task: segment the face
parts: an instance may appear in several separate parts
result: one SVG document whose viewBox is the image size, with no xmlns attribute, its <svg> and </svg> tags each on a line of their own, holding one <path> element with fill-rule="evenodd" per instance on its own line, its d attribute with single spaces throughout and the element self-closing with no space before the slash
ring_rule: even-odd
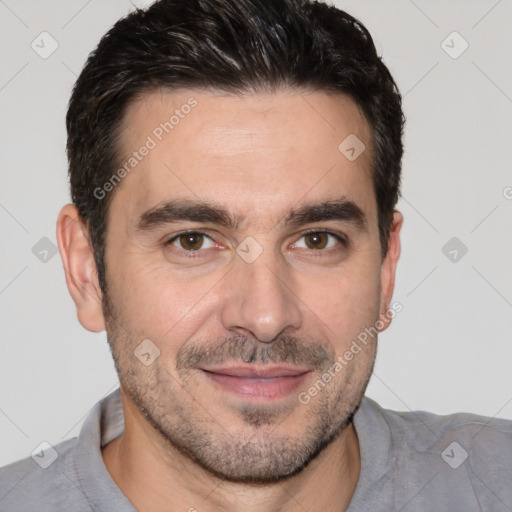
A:
<svg viewBox="0 0 512 512">
<path fill-rule="evenodd" d="M 371 143 L 369 127 L 352 99 L 318 92 L 284 92 L 240 97 L 189 90 L 151 93 L 130 106 L 124 120 L 120 145 L 128 171 L 116 188 L 109 211 L 105 261 L 108 297 L 103 297 L 107 332 L 125 396 L 171 446 L 216 476 L 235 482 L 272 482 L 297 473 L 342 432 L 360 402 L 372 370 L 377 338 L 371 336 L 353 357 L 346 356 L 360 333 L 375 326 L 389 306 L 395 264 L 381 261 L 376 205 L 370 171 Z M 367 146 L 355 161 L 337 148 L 351 134 Z"/>
</svg>

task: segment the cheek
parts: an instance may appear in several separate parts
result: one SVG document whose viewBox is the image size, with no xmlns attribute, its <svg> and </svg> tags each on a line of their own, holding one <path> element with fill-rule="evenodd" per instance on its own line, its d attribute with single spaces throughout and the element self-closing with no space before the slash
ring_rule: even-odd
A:
<svg viewBox="0 0 512 512">
<path fill-rule="evenodd" d="M 373 267 L 362 267 L 359 271 L 355 268 L 348 269 L 334 273 L 321 279 L 316 278 L 314 284 L 308 281 L 303 283 L 301 297 L 305 297 L 304 302 L 313 314 L 313 318 L 319 319 L 325 328 L 325 336 L 329 339 L 336 352 L 343 351 L 346 346 L 350 346 L 351 340 L 368 327 L 374 325 L 378 318 L 380 297 L 380 287 L 379 272 Z"/>
<path fill-rule="evenodd" d="M 176 274 L 165 266 L 148 263 L 142 264 L 131 264 L 127 262 L 120 267 L 124 270 L 111 280 L 115 283 L 111 288 L 110 296 L 116 310 L 128 327 L 128 331 L 139 336 L 163 342 L 169 339 L 187 339 L 199 326 L 204 318 L 210 314 L 211 292 L 220 276 L 204 276 L 199 279 L 177 279 Z"/>
</svg>

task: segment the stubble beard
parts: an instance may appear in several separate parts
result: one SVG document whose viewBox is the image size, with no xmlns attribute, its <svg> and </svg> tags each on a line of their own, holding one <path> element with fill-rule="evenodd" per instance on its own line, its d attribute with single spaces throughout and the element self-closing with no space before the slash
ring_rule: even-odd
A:
<svg viewBox="0 0 512 512">
<path fill-rule="evenodd" d="M 159 358 L 149 367 L 142 365 L 132 353 L 137 343 L 113 316 L 113 308 L 104 295 L 104 312 L 107 325 L 107 337 L 121 385 L 127 396 L 158 434 L 164 448 L 163 454 L 170 465 L 177 452 L 216 478 L 228 482 L 260 485 L 281 482 L 299 473 L 337 439 L 350 423 L 362 399 L 374 367 L 376 344 L 366 346 L 367 353 L 353 360 L 306 405 L 297 402 L 292 408 L 288 402 L 281 404 L 241 404 L 234 409 L 218 411 L 212 410 L 211 403 L 203 403 L 201 391 L 195 384 L 193 364 L 197 364 L 199 360 L 226 360 L 228 353 L 230 358 L 258 363 L 315 360 L 316 375 L 319 380 L 323 372 L 334 364 L 333 356 L 313 348 L 302 358 L 296 347 L 305 345 L 291 337 L 280 338 L 273 344 L 265 344 L 238 337 L 223 340 L 217 353 L 204 349 L 208 344 L 194 344 L 181 361 L 185 367 L 172 373 L 162 366 Z M 239 427 L 228 429 L 222 424 L 227 414 L 233 416 Z M 297 410 L 300 414 L 301 433 L 287 434 L 296 424 Z"/>
</svg>

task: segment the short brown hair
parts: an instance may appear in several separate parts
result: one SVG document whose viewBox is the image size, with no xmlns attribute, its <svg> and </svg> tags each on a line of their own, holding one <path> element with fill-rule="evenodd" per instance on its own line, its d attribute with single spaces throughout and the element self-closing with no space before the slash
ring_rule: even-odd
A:
<svg viewBox="0 0 512 512">
<path fill-rule="evenodd" d="M 106 292 L 104 256 L 107 212 L 114 191 L 99 200 L 93 192 L 108 180 L 119 166 L 118 143 L 123 117 L 130 102 L 142 94 L 160 88 L 171 89 L 187 87 L 213 89 L 230 93 L 273 91 L 287 86 L 347 94 L 359 105 L 372 129 L 373 164 L 372 173 L 377 205 L 382 257 L 386 254 L 393 214 L 400 192 L 403 126 L 405 121 L 401 106 L 401 96 L 391 74 L 378 55 L 368 30 L 356 19 L 343 11 L 320 2 L 305 0 L 159 0 L 145 10 L 138 9 L 118 21 L 103 37 L 88 59 L 73 89 L 66 118 L 68 135 L 67 148 L 72 199 L 89 230 L 101 289 Z"/>
</svg>

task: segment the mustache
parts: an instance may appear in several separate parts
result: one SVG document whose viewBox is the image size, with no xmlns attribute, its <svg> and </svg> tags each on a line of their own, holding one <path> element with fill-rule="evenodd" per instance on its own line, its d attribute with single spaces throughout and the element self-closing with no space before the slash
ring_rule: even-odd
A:
<svg viewBox="0 0 512 512">
<path fill-rule="evenodd" d="M 237 335 L 234 337 L 224 338 L 213 343 L 208 342 L 202 343 L 194 342 L 186 343 L 178 352 L 175 366 L 177 370 L 195 369 L 204 366 L 243 361 L 245 363 L 265 365 L 271 363 L 288 363 L 294 365 L 306 366 L 319 370 L 333 366 L 335 359 L 334 350 L 328 350 L 319 342 L 306 342 L 296 337 L 288 335 L 280 336 L 271 342 L 263 342 L 241 335 Z"/>
</svg>

